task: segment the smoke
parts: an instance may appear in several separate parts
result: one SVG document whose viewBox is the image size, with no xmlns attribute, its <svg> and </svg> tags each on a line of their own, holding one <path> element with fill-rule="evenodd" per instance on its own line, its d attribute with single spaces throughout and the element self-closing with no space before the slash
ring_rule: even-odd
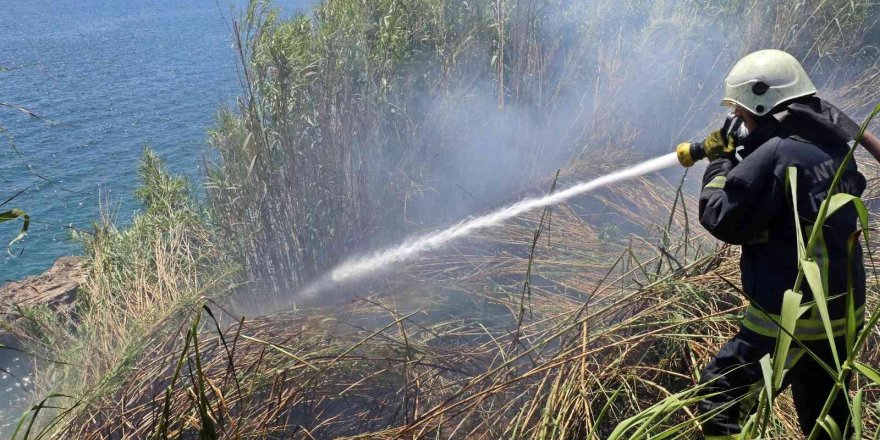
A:
<svg viewBox="0 0 880 440">
<path fill-rule="evenodd" d="M 433 150 L 436 160 L 425 161 L 431 169 L 420 184 L 428 188 L 411 202 L 407 217 L 415 226 L 432 227 L 499 204 L 515 192 L 530 188 L 559 169 L 602 149 L 622 149 L 646 155 L 658 155 L 682 141 L 702 139 L 710 130 L 719 127 L 727 110 L 720 106 L 723 80 L 735 60 L 752 51 L 772 47 L 786 49 L 803 59 L 824 94 L 850 81 L 858 70 L 850 63 L 836 63 L 830 55 L 818 56 L 827 24 L 831 6 L 811 5 L 761 6 L 738 1 L 723 5 L 711 2 L 617 1 L 594 0 L 590 1 L 515 1 L 494 3 L 506 18 L 504 51 L 494 46 L 493 68 L 497 71 L 488 79 L 474 82 L 462 81 L 439 92 L 432 90 L 416 99 L 427 102 L 425 120 L 417 135 L 417 142 Z M 846 35 L 847 29 L 856 29 L 864 18 L 856 10 L 835 10 L 842 20 L 836 46 L 824 44 L 842 56 L 857 57 L 859 40 Z M 472 71 L 486 68 L 466 63 L 458 74 L 466 78 L 480 76 Z M 503 76 L 497 72 L 498 63 L 505 63 Z M 853 44 L 842 41 L 845 36 L 854 39 Z M 767 20 L 777 20 L 772 28 Z"/>
<path fill-rule="evenodd" d="M 303 269 L 308 274 L 294 277 L 295 283 L 272 282 L 286 296 L 310 280 L 340 278 L 340 272 L 331 269 L 352 255 L 369 255 L 371 249 L 393 248 L 406 237 L 459 222 L 461 218 L 491 211 L 547 179 L 556 169 L 570 167 L 597 156 L 596 152 L 626 150 L 634 156 L 656 156 L 669 151 L 679 142 L 698 140 L 722 123 L 726 110 L 720 106 L 723 79 L 735 61 L 750 51 L 767 48 L 785 49 L 803 61 L 823 95 L 833 96 L 840 107 L 859 114 L 870 98 L 845 86 L 860 81 L 863 91 L 878 83 L 876 59 L 865 49 L 877 40 L 876 6 L 859 6 L 844 2 L 758 4 L 754 2 L 566 0 L 489 0 L 473 2 L 446 2 L 433 25 L 449 27 L 440 33 L 404 30 L 411 52 L 397 61 L 394 71 L 378 80 L 385 88 L 376 125 L 358 125 L 340 138 L 357 164 L 367 170 L 354 182 L 352 198 L 357 206 L 344 214 L 355 219 L 348 223 L 322 216 L 309 216 L 307 221 L 250 218 L 256 225 L 244 231 L 292 230 L 301 235 L 320 229 L 298 243 L 341 241 L 303 260 L 273 251 L 289 239 L 280 232 L 257 239 L 273 252 L 253 252 L 252 267 L 272 266 L 259 275 L 278 278 Z M 406 13 L 421 17 L 415 23 L 436 19 L 414 1 Z M 353 118 L 343 112 L 364 111 L 335 106 L 330 116 L 345 123 Z M 304 164 L 299 170 L 309 170 L 324 164 Z M 379 260 L 374 255 L 358 264 Z M 335 137 L 323 134 L 319 143 Z M 248 207 L 233 212 L 256 212 Z M 332 200 L 349 196 L 339 193 Z"/>
<path fill-rule="evenodd" d="M 729 38 L 711 38 L 711 21 L 719 17 L 698 17 L 678 2 L 519 2 L 501 2 L 506 18 L 504 50 L 495 45 L 491 76 L 475 82 L 460 81 L 439 91 L 431 90 L 415 98 L 426 110 L 425 120 L 417 129 L 414 142 L 430 152 L 420 156 L 426 169 L 419 169 L 422 164 L 410 163 L 422 180 L 413 185 L 426 189 L 408 200 L 407 221 L 416 227 L 434 227 L 497 205 L 518 192 L 531 188 L 557 170 L 603 149 L 627 150 L 635 154 L 654 155 L 670 150 L 679 142 L 698 138 L 720 122 L 725 110 L 720 107 L 720 84 L 728 68 L 743 50 L 731 49 Z M 456 75 L 467 78 L 482 76 L 474 72 L 487 67 L 464 64 Z M 504 62 L 503 79 L 496 66 Z"/>
</svg>

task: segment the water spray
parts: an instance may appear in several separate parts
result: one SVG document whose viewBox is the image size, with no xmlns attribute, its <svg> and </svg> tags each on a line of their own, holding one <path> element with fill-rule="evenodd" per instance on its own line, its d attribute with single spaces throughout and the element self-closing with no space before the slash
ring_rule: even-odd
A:
<svg viewBox="0 0 880 440">
<path fill-rule="evenodd" d="M 399 263 L 410 259 L 426 251 L 438 249 L 456 239 L 461 238 L 479 230 L 494 226 L 519 215 L 532 210 L 558 204 L 571 198 L 617 182 L 631 179 L 646 174 L 668 168 L 680 163 L 677 153 L 670 153 L 615 172 L 611 173 L 586 182 L 582 182 L 566 189 L 544 197 L 526 199 L 509 206 L 479 217 L 468 219 L 447 228 L 411 238 L 398 245 L 383 249 L 370 254 L 350 259 L 345 261 L 315 281 L 305 286 L 297 293 L 297 297 L 308 298 L 335 285 L 355 280 L 370 274 L 378 272 L 394 263 Z"/>
</svg>

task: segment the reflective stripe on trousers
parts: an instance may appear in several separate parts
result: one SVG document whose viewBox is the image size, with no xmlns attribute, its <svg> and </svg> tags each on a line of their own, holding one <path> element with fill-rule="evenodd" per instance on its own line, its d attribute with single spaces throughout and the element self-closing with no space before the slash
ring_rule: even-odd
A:
<svg viewBox="0 0 880 440">
<path fill-rule="evenodd" d="M 742 322 L 743 326 L 760 335 L 772 338 L 777 338 L 781 320 L 780 315 L 770 314 L 761 311 L 752 304 L 747 311 Z M 821 316 L 798 319 L 793 336 L 801 341 L 814 341 L 827 339 L 827 334 Z M 834 337 L 843 336 L 846 332 L 846 317 L 830 321 L 833 335 Z M 863 322 L 865 315 L 865 306 L 863 305 L 855 311 L 856 326 Z"/>
</svg>

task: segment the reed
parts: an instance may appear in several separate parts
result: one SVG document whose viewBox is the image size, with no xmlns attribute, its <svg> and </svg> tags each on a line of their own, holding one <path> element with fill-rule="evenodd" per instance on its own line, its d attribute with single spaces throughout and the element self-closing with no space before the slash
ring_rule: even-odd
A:
<svg viewBox="0 0 880 440">
<path fill-rule="evenodd" d="M 44 358 L 54 360 L 38 378 L 45 396 L 23 418 L 16 438 L 488 438 L 603 439 L 613 435 L 697 437 L 699 417 L 693 411 L 698 370 L 734 331 L 746 302 L 738 291 L 737 249 L 715 242 L 695 224 L 695 188 L 681 175 L 651 176 L 616 185 L 541 212 L 528 213 L 401 266 L 386 276 L 329 292 L 320 304 L 295 304 L 277 315 L 243 317 L 235 311 L 289 295 L 347 256 L 500 204 L 602 175 L 638 161 L 635 151 L 667 148 L 719 120 L 715 102 L 721 77 L 740 54 L 768 46 L 781 47 L 806 60 L 809 72 L 827 81 L 822 93 L 856 115 L 865 112 L 880 81 L 867 39 L 877 35 L 876 6 L 842 1 L 802 2 L 560 2 L 537 0 L 479 0 L 474 2 L 325 0 L 309 16 L 285 17 L 256 1 L 234 25 L 243 89 L 237 108 L 221 112 L 211 140 L 219 155 L 207 173 L 208 212 L 192 204 L 181 181 L 162 173 L 145 173 L 144 214 L 125 230 L 106 222 L 85 242 L 90 268 L 82 315 L 30 337 Z M 790 396 L 777 396 L 759 425 L 766 438 L 792 438 L 797 432 Z M 856 381 L 863 436 L 877 436 L 880 420 L 871 369 Z M 477 166 L 477 146 L 507 145 L 513 159 L 503 163 L 508 180 Z M 455 186 L 475 174 L 504 189 L 504 198 Z M 862 350 L 857 365 L 880 366 L 878 350 Z M 869 311 L 880 299 L 869 262 Z M 859 160 L 876 189 L 877 167 Z M 705 50 L 722 41 L 727 48 L 706 59 Z M 875 348 L 876 328 L 860 340 Z"/>
</svg>

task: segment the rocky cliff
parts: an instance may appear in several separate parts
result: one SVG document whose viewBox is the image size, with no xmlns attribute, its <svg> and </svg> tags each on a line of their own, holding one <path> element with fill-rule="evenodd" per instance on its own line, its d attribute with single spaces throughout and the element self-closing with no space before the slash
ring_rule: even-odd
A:
<svg viewBox="0 0 880 440">
<path fill-rule="evenodd" d="M 72 308 L 76 297 L 77 288 L 84 280 L 84 273 L 81 259 L 77 257 L 62 257 L 57 260 L 52 267 L 42 274 L 6 284 L 0 287 L 0 310 L 3 314 L 3 320 L 8 323 L 16 319 L 17 315 L 14 310 L 15 306 L 22 307 L 28 307 L 43 304 L 47 305 L 53 310 Z M 0 344 L 10 346 L 16 345 L 14 339 L 0 327 Z"/>
<path fill-rule="evenodd" d="M 81 259 L 77 257 L 62 257 L 57 260 L 52 267 L 43 274 L 26 278 L 22 280 L 8 283 L 0 287 L 0 308 L 5 310 L 14 304 L 24 307 L 40 304 L 46 304 L 53 308 L 68 306 L 72 303 L 75 297 L 77 287 L 83 282 L 84 276 Z"/>
</svg>

